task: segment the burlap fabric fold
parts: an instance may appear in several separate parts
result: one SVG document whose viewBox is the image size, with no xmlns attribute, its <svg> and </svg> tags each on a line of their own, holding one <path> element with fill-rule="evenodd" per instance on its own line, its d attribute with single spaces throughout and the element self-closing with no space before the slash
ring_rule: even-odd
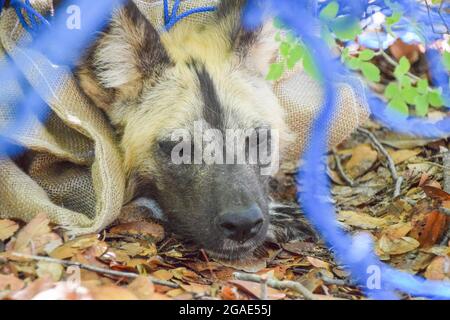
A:
<svg viewBox="0 0 450 320">
<path fill-rule="evenodd" d="M 53 222 L 65 228 L 73 235 L 96 232 L 111 224 L 120 214 L 122 206 L 130 199 L 125 193 L 126 183 L 121 164 L 121 155 L 111 127 L 103 114 L 86 99 L 78 87 L 70 70 L 62 66 L 55 66 L 43 55 L 18 45 L 19 39 L 25 44 L 32 39 L 22 27 L 13 9 L 6 9 L 0 15 L 0 69 L 8 62 L 12 62 L 19 67 L 23 79 L 16 79 L 0 84 L 0 132 L 13 120 L 19 102 L 30 93 L 32 88 L 48 106 L 51 111 L 45 121 L 36 116 L 21 124 L 20 129 L 8 138 L 12 143 L 25 147 L 26 152 L 19 159 L 0 158 L 0 218 L 13 218 L 28 221 L 38 213 L 45 212 Z M 296 140 L 288 149 L 285 161 L 296 161 L 307 142 L 312 121 L 321 109 L 322 93 L 320 85 L 299 69 L 274 84 L 274 90 L 286 112 L 288 124 L 296 135 Z M 361 94 L 362 89 L 343 82 L 338 84 L 337 111 L 334 116 L 333 125 L 328 129 L 330 146 L 339 143 L 368 118 L 368 108 Z M 136 4 L 155 26 L 162 30 L 163 20 L 162 1 L 148 0 L 135 0 Z M 211 0 L 185 0 L 180 7 L 180 12 L 195 7 L 216 4 Z M 52 0 L 31 0 L 33 7 L 44 14 L 52 8 Z M 184 22 L 205 23 L 210 12 L 189 16 Z"/>
</svg>

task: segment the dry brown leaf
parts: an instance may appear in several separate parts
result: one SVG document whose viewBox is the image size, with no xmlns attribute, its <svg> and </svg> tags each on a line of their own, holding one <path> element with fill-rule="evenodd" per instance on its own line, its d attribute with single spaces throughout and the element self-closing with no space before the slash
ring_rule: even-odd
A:
<svg viewBox="0 0 450 320">
<path fill-rule="evenodd" d="M 98 234 L 90 234 L 92 235 L 87 235 L 79 237 L 73 240 L 67 242 L 52 251 L 49 255 L 53 258 L 60 259 L 65 259 L 70 258 L 82 251 L 95 245 L 95 244 L 99 244 L 98 250 L 101 251 L 103 250 L 104 246 L 98 238 Z"/>
<path fill-rule="evenodd" d="M 189 285 L 181 284 L 180 282 L 180 287 L 186 291 L 186 292 L 196 294 L 204 295 L 210 292 L 211 290 L 211 286 L 194 283 L 190 283 Z"/>
<path fill-rule="evenodd" d="M 90 292 L 95 300 L 138 300 L 137 296 L 127 288 L 121 287 L 114 285 L 107 285 L 91 288 Z"/>
<path fill-rule="evenodd" d="M 382 218 L 372 217 L 368 214 L 360 213 L 352 211 L 347 211 L 343 210 L 338 212 L 338 220 L 345 223 L 347 225 L 364 229 L 374 229 L 388 225 L 388 220 Z"/>
<path fill-rule="evenodd" d="M 102 256 L 102 260 L 109 261 L 114 263 L 123 264 L 121 263 L 127 264 L 132 260 L 125 250 L 118 249 L 114 248 L 109 248 L 107 252 Z"/>
<path fill-rule="evenodd" d="M 125 243 L 121 244 L 120 249 L 124 250 L 131 257 L 138 256 L 136 255 L 149 257 L 157 254 L 157 250 L 155 244 L 153 243 L 149 243 L 145 246 L 144 246 L 139 243 L 135 242 L 130 242 L 132 243 Z"/>
<path fill-rule="evenodd" d="M 224 266 L 233 268 L 235 269 L 244 271 L 248 273 L 255 273 L 267 267 L 267 260 L 264 258 L 258 258 L 251 256 L 253 257 L 250 257 L 246 260 L 232 261 L 223 261 L 218 259 L 214 259 L 218 262 Z"/>
<path fill-rule="evenodd" d="M 147 260 L 142 258 L 133 258 L 135 259 L 131 259 L 126 263 L 126 267 L 135 268 L 139 266 L 142 266 L 147 265 Z"/>
<path fill-rule="evenodd" d="M 418 215 L 413 218 L 413 229 L 411 232 L 411 236 L 416 239 L 420 242 L 420 246 L 426 248 L 433 246 L 442 236 L 447 229 L 448 221 L 448 217 L 436 210 Z"/>
<path fill-rule="evenodd" d="M 383 252 L 387 254 L 394 255 L 406 253 L 411 251 L 419 247 L 420 243 L 416 239 L 409 237 L 403 237 L 395 239 L 391 239 L 385 235 L 383 235 L 378 242 L 378 246 Z"/>
<path fill-rule="evenodd" d="M 330 264 L 322 260 L 313 257 L 309 257 L 308 255 L 307 259 L 311 264 L 313 266 L 317 268 L 321 268 L 329 270 L 330 268 Z"/>
<path fill-rule="evenodd" d="M 197 261 L 193 262 L 190 262 L 186 263 L 186 267 L 187 266 L 191 269 L 197 272 L 208 271 L 213 271 L 218 269 L 222 266 L 220 264 L 215 262 L 209 261 L 208 262 L 204 261 Z"/>
<path fill-rule="evenodd" d="M 422 173 L 421 176 L 420 180 L 418 184 L 419 188 L 420 187 L 424 186 L 429 179 L 430 177 L 430 175 L 426 173 Z"/>
<path fill-rule="evenodd" d="M 110 229 L 110 232 L 114 234 L 128 234 L 137 235 L 150 236 L 158 242 L 164 239 L 164 230 L 162 226 L 158 224 L 145 221 L 141 221 L 137 222 L 131 222 L 123 224 L 118 225 Z"/>
<path fill-rule="evenodd" d="M 20 279 L 15 276 L 16 275 L 10 274 L 6 275 L 0 274 L 0 291 L 8 290 L 11 291 L 16 291 L 22 289 L 24 286 L 24 282 Z"/>
<path fill-rule="evenodd" d="M 421 153 L 423 151 L 420 149 L 411 149 L 413 150 L 407 149 L 402 149 L 404 150 L 390 151 L 389 152 L 389 153 L 395 164 L 399 164 Z"/>
<path fill-rule="evenodd" d="M 300 283 L 313 293 L 315 293 L 324 283 L 321 275 L 327 272 L 323 270 L 313 269 L 307 273 L 300 278 Z M 324 274 L 332 278 L 333 278 L 333 274 L 329 273 L 331 274 Z"/>
<path fill-rule="evenodd" d="M 413 44 L 409 44 L 405 42 L 400 39 L 397 39 L 389 48 L 391 53 L 394 58 L 398 61 L 403 57 L 406 57 L 410 62 L 412 64 L 416 63 L 419 60 L 421 52 L 420 46 L 414 43 Z"/>
<path fill-rule="evenodd" d="M 155 289 L 153 284 L 149 278 L 144 276 L 139 276 L 139 277 L 135 279 L 128 285 L 128 289 L 140 299 L 143 300 L 153 300 L 154 298 L 155 293 Z"/>
<path fill-rule="evenodd" d="M 432 253 L 433 255 L 440 256 L 449 256 L 450 258 L 450 247 L 448 246 L 433 246 L 435 247 L 426 248 L 421 250 L 421 251 L 429 253 Z"/>
<path fill-rule="evenodd" d="M 37 215 L 24 227 L 18 232 L 16 240 L 15 240 L 11 251 L 22 253 L 31 253 L 36 254 L 40 253 L 45 245 L 49 242 L 55 240 L 55 234 L 51 234 L 51 230 L 49 226 L 49 220 L 46 214 L 42 213 Z"/>
<path fill-rule="evenodd" d="M 233 273 L 237 271 L 236 270 L 232 268 L 228 267 L 223 267 L 218 270 L 215 270 L 214 273 L 218 280 L 225 281 L 233 279 Z M 208 271 L 207 271 L 208 273 L 210 272 Z"/>
<path fill-rule="evenodd" d="M 182 295 L 186 293 L 184 289 L 180 288 L 176 288 L 176 289 L 169 290 L 166 294 L 168 297 L 175 298 Z"/>
<path fill-rule="evenodd" d="M 170 271 L 174 276 L 176 279 L 185 281 L 189 282 L 198 280 L 200 277 L 198 274 L 184 267 L 179 267 L 181 268 L 178 268 L 170 270 Z"/>
<path fill-rule="evenodd" d="M 374 164 L 377 160 L 379 154 L 374 150 L 372 149 L 370 145 L 366 144 L 362 144 L 355 147 L 352 152 L 352 156 L 349 161 L 345 164 L 345 168 L 349 176 L 354 179 L 361 176 L 369 170 Z"/>
<path fill-rule="evenodd" d="M 261 284 L 253 282 L 240 280 L 231 280 L 228 282 L 236 286 L 240 289 L 256 298 L 260 298 L 261 296 Z M 269 287 L 267 287 L 266 290 L 267 295 L 267 299 L 272 300 L 278 300 L 283 299 L 286 295 L 280 291 Z"/>
<path fill-rule="evenodd" d="M 10 297 L 15 300 L 30 300 L 39 293 L 43 291 L 47 290 L 53 287 L 54 286 L 54 282 L 49 278 L 51 277 L 42 277 L 44 278 L 39 278 L 26 286 L 25 288 L 12 294 L 11 295 Z"/>
<path fill-rule="evenodd" d="M 424 191 L 430 198 L 441 201 L 449 201 L 450 199 L 450 194 L 439 188 L 433 187 L 435 186 L 426 185 L 421 187 Z"/>
<path fill-rule="evenodd" d="M 45 277 L 49 277 L 54 281 L 56 282 L 60 280 L 62 276 L 64 271 L 64 267 L 61 264 L 48 262 L 44 261 L 39 261 L 37 264 L 37 268 L 36 273 L 40 278 Z"/>
<path fill-rule="evenodd" d="M 429 182 L 425 185 L 429 186 L 434 187 L 438 189 L 442 189 L 442 188 L 441 184 L 437 181 L 435 180 L 433 180 Z"/>
<path fill-rule="evenodd" d="M 58 282 L 51 288 L 40 292 L 32 298 L 35 300 L 53 300 L 51 301 L 58 300 L 91 300 L 93 299 L 88 289 L 73 282 Z"/>
<path fill-rule="evenodd" d="M 19 226 L 17 223 L 11 220 L 5 219 L 0 219 L 0 241 L 3 241 L 9 238 L 18 230 Z"/>
<path fill-rule="evenodd" d="M 152 276 L 158 279 L 167 281 L 172 279 L 174 277 L 173 273 L 167 270 L 161 269 L 152 273 Z"/>
<path fill-rule="evenodd" d="M 291 242 L 283 244 L 282 245 L 283 249 L 295 254 L 302 255 L 306 253 L 304 252 L 311 252 L 316 247 L 314 243 L 308 242 L 298 241 L 294 241 L 296 242 Z"/>
<path fill-rule="evenodd" d="M 428 267 L 427 268 L 424 274 L 427 279 L 434 280 L 444 280 L 450 278 L 450 259 L 449 257 L 445 257 L 439 256 L 440 257 L 435 257 Z"/>
<path fill-rule="evenodd" d="M 411 231 L 413 227 L 411 222 L 401 222 L 390 226 L 386 228 L 382 231 L 382 234 L 385 235 L 391 239 L 397 239 L 405 236 Z"/>
<path fill-rule="evenodd" d="M 290 267 L 291 266 L 286 265 L 281 265 L 281 264 L 274 267 L 264 269 L 257 273 L 259 275 L 264 275 L 280 280 L 284 279 L 286 272 Z"/>
</svg>

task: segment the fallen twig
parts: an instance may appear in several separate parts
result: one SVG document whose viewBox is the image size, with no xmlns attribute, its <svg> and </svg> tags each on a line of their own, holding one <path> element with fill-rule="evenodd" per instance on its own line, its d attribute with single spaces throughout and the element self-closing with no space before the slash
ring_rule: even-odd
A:
<svg viewBox="0 0 450 320">
<path fill-rule="evenodd" d="M 261 278 L 261 288 L 260 299 L 263 300 L 267 300 L 267 283 L 268 279 L 269 279 L 267 275 L 262 275 Z"/>
<path fill-rule="evenodd" d="M 402 181 L 403 183 L 403 177 L 398 175 L 395 165 L 395 164 L 392 158 L 375 135 L 368 130 L 363 128 L 358 128 L 357 131 L 365 135 L 370 139 L 372 143 L 383 155 L 386 158 L 391 175 L 395 183 L 394 193 L 394 197 L 400 196 Z"/>
<path fill-rule="evenodd" d="M 298 282 L 290 281 L 281 281 L 270 278 L 269 277 L 266 281 L 267 286 L 277 289 L 289 289 L 297 292 L 301 294 L 305 299 L 310 300 L 316 300 L 315 295 L 309 290 Z M 232 275 L 238 280 L 249 281 L 259 283 L 265 282 L 264 281 L 261 276 L 253 274 L 249 274 L 236 272 Z"/>
<path fill-rule="evenodd" d="M 349 186 L 353 187 L 357 185 L 357 183 L 350 178 L 345 172 L 344 170 L 340 159 L 335 148 L 333 148 L 332 151 L 335 161 L 337 170 L 339 174 Z"/>
<path fill-rule="evenodd" d="M 47 257 L 32 255 L 25 254 L 14 252 L 12 252 L 11 255 L 22 258 L 27 259 L 47 262 L 59 264 L 66 266 L 74 266 L 87 270 L 99 273 L 104 274 L 121 277 L 132 278 L 134 279 L 139 277 L 140 275 L 135 273 L 119 271 L 107 269 L 85 264 L 79 262 L 73 261 L 63 260 Z M 162 285 L 173 288 L 179 288 L 179 285 L 168 281 L 162 280 L 149 276 L 147 277 L 155 284 Z"/>
<path fill-rule="evenodd" d="M 329 285 L 346 286 L 357 286 L 352 281 L 343 279 L 334 279 L 327 276 L 323 274 L 321 274 L 320 277 L 325 283 Z"/>
</svg>

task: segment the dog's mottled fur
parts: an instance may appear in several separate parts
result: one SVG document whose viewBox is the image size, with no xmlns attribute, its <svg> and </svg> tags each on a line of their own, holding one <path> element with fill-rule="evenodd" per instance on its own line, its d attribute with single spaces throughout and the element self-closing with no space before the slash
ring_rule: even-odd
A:
<svg viewBox="0 0 450 320">
<path fill-rule="evenodd" d="M 279 130 L 281 150 L 284 142 L 289 136 L 282 109 L 269 84 L 264 79 L 267 68 L 276 51 L 272 34 L 268 28 L 249 31 L 242 26 L 241 15 L 245 0 L 226 0 L 221 2 L 215 14 L 211 14 L 211 21 L 205 25 L 181 22 L 168 32 L 159 33 L 131 1 L 115 11 L 108 26 L 99 36 L 80 63 L 76 72 L 81 87 L 97 106 L 105 112 L 118 135 L 123 156 L 123 163 L 129 179 L 130 191 L 133 197 L 146 196 L 154 198 L 167 216 L 169 227 L 179 234 L 196 242 L 214 255 L 226 259 L 239 259 L 261 244 L 266 235 L 268 227 L 268 202 L 267 177 L 260 175 L 258 165 L 173 165 L 166 152 L 174 145 L 169 140 L 173 130 L 183 128 L 193 131 L 193 122 L 201 120 L 206 128 L 225 129 L 269 128 Z M 224 210 L 234 210 L 248 206 L 255 202 L 264 214 L 264 226 L 255 237 L 241 244 L 221 236 L 214 223 L 216 216 Z"/>
</svg>

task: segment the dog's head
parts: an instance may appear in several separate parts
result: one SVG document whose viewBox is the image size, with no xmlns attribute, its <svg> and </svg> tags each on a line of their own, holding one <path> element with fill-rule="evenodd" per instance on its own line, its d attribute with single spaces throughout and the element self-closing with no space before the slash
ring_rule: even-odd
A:
<svg viewBox="0 0 450 320">
<path fill-rule="evenodd" d="M 276 46 L 272 44 L 272 34 L 264 28 L 248 32 L 242 25 L 241 18 L 245 1 L 226 0 L 220 3 L 215 14 L 211 14 L 210 22 L 203 24 L 184 22 L 177 25 L 170 31 L 159 34 L 132 2 L 116 10 L 108 27 L 99 37 L 77 69 L 77 74 L 82 88 L 98 107 L 104 110 L 118 133 L 123 154 L 125 169 L 135 188 L 135 194 L 147 194 L 156 200 L 167 217 L 169 227 L 177 233 L 196 242 L 215 256 L 225 259 L 237 259 L 247 254 L 264 240 L 268 227 L 268 200 L 267 181 L 270 170 L 276 168 L 280 147 L 287 134 L 282 111 L 269 83 L 264 80 L 265 71 L 276 51 Z"/>
</svg>

